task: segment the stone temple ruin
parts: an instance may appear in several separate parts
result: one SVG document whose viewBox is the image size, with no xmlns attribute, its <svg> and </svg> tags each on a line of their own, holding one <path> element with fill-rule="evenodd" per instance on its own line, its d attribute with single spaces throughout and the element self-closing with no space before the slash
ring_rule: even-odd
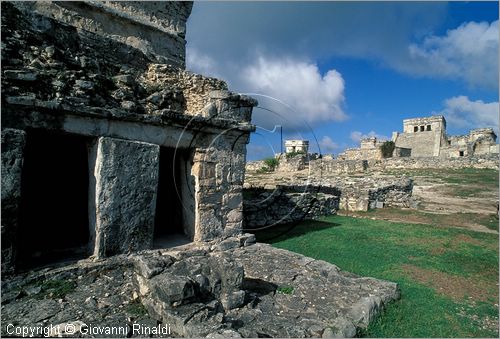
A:
<svg viewBox="0 0 500 339">
<path fill-rule="evenodd" d="M 462 136 L 447 136 L 446 131 L 446 119 L 442 116 L 432 116 L 423 118 L 407 119 L 403 121 L 403 133 L 394 132 L 392 138 L 397 148 L 409 149 L 411 157 L 431 157 L 452 158 L 493 154 L 499 154 L 499 146 L 496 142 L 497 137 L 492 128 L 483 128 L 471 130 L 468 135 Z"/>
<path fill-rule="evenodd" d="M 285 152 L 289 154 L 292 153 L 302 153 L 307 154 L 309 149 L 309 141 L 307 140 L 285 140 Z"/>
<path fill-rule="evenodd" d="M 446 119 L 442 116 L 433 116 L 429 117 L 406 119 L 403 122 L 403 133 L 393 132 L 392 141 L 396 144 L 392 156 L 393 158 L 406 157 L 418 158 L 433 157 L 437 157 L 444 159 L 479 156 L 495 155 L 499 155 L 499 146 L 496 142 L 497 137 L 492 128 L 481 128 L 471 130 L 468 135 L 460 136 L 448 136 L 446 133 Z M 383 141 L 378 140 L 374 137 L 361 140 L 360 148 L 347 149 L 339 158 L 345 160 L 379 160 L 383 158 L 381 148 Z"/>
<path fill-rule="evenodd" d="M 204 241 L 240 233 L 242 226 L 242 190 L 246 147 L 252 127 L 250 120 L 254 99 L 229 92 L 225 82 L 185 72 L 185 25 L 193 4 L 187 2 L 163 3 L 109 2 L 15 2 L 2 4 L 2 65 L 2 270 L 9 271 L 19 265 L 74 253 L 76 248 L 97 258 L 133 251 L 153 248 L 156 241 L 166 240 L 176 234 L 184 235 L 189 241 Z"/>
</svg>

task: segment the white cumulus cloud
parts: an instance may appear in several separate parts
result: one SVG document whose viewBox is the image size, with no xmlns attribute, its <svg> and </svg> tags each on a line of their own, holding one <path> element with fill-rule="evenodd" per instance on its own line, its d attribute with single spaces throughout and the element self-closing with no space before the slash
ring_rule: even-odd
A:
<svg viewBox="0 0 500 339">
<path fill-rule="evenodd" d="M 410 44 L 409 51 L 411 62 L 405 65 L 406 70 L 417 74 L 461 79 L 474 86 L 497 88 L 499 76 L 498 56 L 499 50 L 498 20 L 491 23 L 485 22 L 470 22 L 464 23 L 456 29 L 448 30 L 445 36 L 438 36 L 432 35 L 425 38 L 421 44 Z"/>
<path fill-rule="evenodd" d="M 356 143 L 359 143 L 361 139 L 372 137 L 376 137 L 379 140 L 386 140 L 390 139 L 386 136 L 378 134 L 374 131 L 373 130 L 366 134 L 364 134 L 359 131 L 352 131 L 350 134 L 350 139 Z"/>
<path fill-rule="evenodd" d="M 332 68 L 322 76 L 316 64 L 290 59 L 277 59 L 260 56 L 255 63 L 243 68 L 241 81 L 246 89 L 275 98 L 291 107 L 294 111 L 286 110 L 287 119 L 292 119 L 298 124 L 305 122 L 312 124 L 330 121 L 341 121 L 347 119 L 342 107 L 344 100 L 344 81 L 341 74 Z"/>
<path fill-rule="evenodd" d="M 240 92 L 254 96 L 259 102 L 259 108 L 254 109 L 252 122 L 256 125 L 271 129 L 276 125 L 283 125 L 288 133 L 306 130 L 321 122 L 342 121 L 349 118 L 343 109 L 345 84 L 342 75 L 334 69 L 328 70 L 323 76 L 316 64 L 287 57 L 278 58 L 261 55 L 254 58 L 252 62 L 240 65 L 232 63 L 218 63 L 208 55 L 200 53 L 194 48 L 188 50 L 187 57 L 187 69 L 209 76 L 213 76 L 227 80 L 231 90 Z"/>
<path fill-rule="evenodd" d="M 499 102 L 494 102 L 486 103 L 481 100 L 472 101 L 466 96 L 457 96 L 445 100 L 444 103 L 445 107 L 439 114 L 444 115 L 449 124 L 458 127 L 476 128 L 485 127 L 490 127 L 495 128 L 498 132 L 499 122 Z"/>
<path fill-rule="evenodd" d="M 332 153 L 340 148 L 339 144 L 338 144 L 332 140 L 329 136 L 323 136 L 319 141 L 318 143 L 321 149 L 321 153 Z"/>
</svg>

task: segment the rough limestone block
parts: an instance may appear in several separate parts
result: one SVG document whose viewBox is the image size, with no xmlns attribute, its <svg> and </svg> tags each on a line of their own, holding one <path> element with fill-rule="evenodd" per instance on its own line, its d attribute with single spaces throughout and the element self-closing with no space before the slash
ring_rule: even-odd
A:
<svg viewBox="0 0 500 339">
<path fill-rule="evenodd" d="M 21 195 L 21 179 L 23 160 L 23 155 L 26 139 L 26 134 L 23 130 L 10 129 L 6 129 L 1 132 L 1 204 L 2 220 L 1 229 L 2 249 L 1 253 L 2 265 L 2 273 L 10 272 L 14 269 L 16 235 L 18 219 L 18 213 Z"/>
<path fill-rule="evenodd" d="M 153 240 L 154 221 L 158 179 L 159 161 L 159 146 L 141 142 L 134 142 L 111 138 L 101 137 L 97 142 L 91 155 L 91 166 L 94 166 L 95 188 L 95 193 L 91 195 L 91 207 L 90 220 L 95 223 L 95 246 L 94 255 L 98 258 L 120 253 L 126 253 L 151 248 Z M 96 211 L 91 211 L 93 206 Z"/>
</svg>

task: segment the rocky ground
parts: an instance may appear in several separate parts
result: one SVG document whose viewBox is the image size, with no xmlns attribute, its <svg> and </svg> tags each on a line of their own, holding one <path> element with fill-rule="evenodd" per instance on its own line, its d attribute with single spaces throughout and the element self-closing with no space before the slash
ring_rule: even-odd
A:
<svg viewBox="0 0 500 339">
<path fill-rule="evenodd" d="M 45 268 L 8 278 L 2 284 L 2 336 L 12 335 L 12 331 L 28 328 L 48 331 L 47 336 L 112 337 L 170 336 L 247 337 L 330 337 L 334 336 L 351 337 L 375 318 L 387 303 L 399 298 L 399 288 L 395 283 L 353 275 L 325 262 L 262 244 L 255 244 L 251 234 L 218 242 L 190 244 L 169 249 L 147 251 L 127 256 L 119 256 L 96 262 L 89 259 L 57 268 Z"/>
</svg>

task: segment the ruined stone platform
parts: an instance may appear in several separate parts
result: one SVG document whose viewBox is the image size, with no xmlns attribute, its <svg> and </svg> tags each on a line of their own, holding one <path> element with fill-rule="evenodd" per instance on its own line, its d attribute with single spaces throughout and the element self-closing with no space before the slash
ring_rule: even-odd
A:
<svg viewBox="0 0 500 339">
<path fill-rule="evenodd" d="M 77 329 L 101 328 L 120 326 L 126 332 L 110 337 L 141 336 L 132 330 L 135 323 L 150 328 L 168 325 L 171 331 L 170 336 L 197 337 L 333 337 L 353 337 L 358 329 L 366 327 L 388 303 L 399 298 L 398 284 L 372 278 L 361 277 L 340 270 L 337 266 L 264 244 L 256 243 L 253 235 L 246 234 L 221 241 L 194 243 L 169 249 L 144 251 L 133 255 L 121 255 L 98 261 L 85 260 L 57 268 L 46 268 L 12 277 L 2 283 L 2 336 L 7 335 L 6 325 L 25 326 L 53 326 L 63 332 L 58 334 L 54 329 L 52 335 L 89 337 L 93 335 L 78 333 L 71 335 L 61 330 L 69 323 Z"/>
</svg>

